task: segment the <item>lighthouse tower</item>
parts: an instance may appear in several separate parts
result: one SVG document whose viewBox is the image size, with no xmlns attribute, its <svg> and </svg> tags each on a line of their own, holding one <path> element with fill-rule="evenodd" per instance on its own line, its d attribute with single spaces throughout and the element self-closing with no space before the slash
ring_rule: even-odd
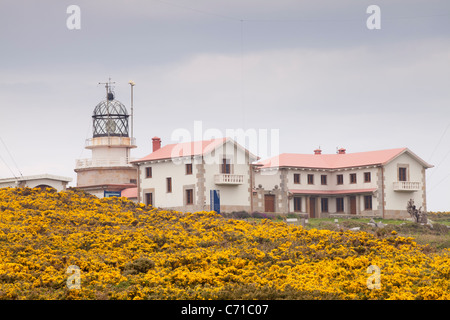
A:
<svg viewBox="0 0 450 320">
<path fill-rule="evenodd" d="M 92 151 L 92 156 L 88 159 L 76 159 L 77 187 L 86 191 L 99 197 L 110 196 L 120 196 L 123 189 L 136 187 L 137 175 L 137 170 L 130 162 L 130 150 L 136 147 L 135 140 L 129 133 L 129 115 L 126 108 L 120 101 L 116 100 L 112 89 L 111 82 L 105 83 L 106 93 L 105 100 L 101 101 L 94 109 L 92 117 L 92 125 L 93 131 L 92 138 L 86 139 L 85 148 Z"/>
</svg>

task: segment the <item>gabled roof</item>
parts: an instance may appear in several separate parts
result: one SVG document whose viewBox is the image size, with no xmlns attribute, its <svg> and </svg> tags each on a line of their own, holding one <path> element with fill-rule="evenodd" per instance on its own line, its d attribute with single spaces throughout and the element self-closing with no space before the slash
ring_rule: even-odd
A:
<svg viewBox="0 0 450 320">
<path fill-rule="evenodd" d="M 188 142 L 171 144 L 166 145 L 146 156 L 142 158 L 137 160 L 131 161 L 133 163 L 137 163 L 156 160 L 179 158 L 180 157 L 189 157 L 194 156 L 205 155 L 210 153 L 230 140 L 240 148 L 249 154 L 250 158 L 257 160 L 260 159 L 251 153 L 240 145 L 237 142 L 230 138 L 224 138 L 220 138 L 208 140 Z"/>
<path fill-rule="evenodd" d="M 261 168 L 282 167 L 295 167 L 306 168 L 329 169 L 346 168 L 353 167 L 379 165 L 385 165 L 399 156 L 404 153 L 407 153 L 426 168 L 434 167 L 427 163 L 408 149 L 409 148 L 396 148 L 398 149 L 393 149 L 374 151 L 339 154 L 302 154 L 284 153 L 266 160 L 258 162 L 262 165 Z"/>
</svg>

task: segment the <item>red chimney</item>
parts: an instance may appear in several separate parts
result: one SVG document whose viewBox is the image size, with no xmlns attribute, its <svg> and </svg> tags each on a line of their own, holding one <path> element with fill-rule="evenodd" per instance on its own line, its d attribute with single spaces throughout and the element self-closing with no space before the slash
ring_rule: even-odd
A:
<svg viewBox="0 0 450 320">
<path fill-rule="evenodd" d="M 345 148 L 341 148 L 339 149 L 338 150 L 338 154 L 345 154 L 346 153 L 346 149 Z"/>
<path fill-rule="evenodd" d="M 158 137 L 154 137 L 152 138 L 153 152 L 154 152 L 161 148 L 161 139 Z"/>
<path fill-rule="evenodd" d="M 320 155 L 322 150 L 319 148 L 317 149 L 315 149 L 314 152 L 315 155 Z"/>
</svg>

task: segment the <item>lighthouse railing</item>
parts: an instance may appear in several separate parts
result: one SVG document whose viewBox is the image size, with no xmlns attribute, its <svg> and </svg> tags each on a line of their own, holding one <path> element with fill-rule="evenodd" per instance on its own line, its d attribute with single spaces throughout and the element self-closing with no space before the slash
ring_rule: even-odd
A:
<svg viewBox="0 0 450 320">
<path fill-rule="evenodd" d="M 103 137 L 98 137 L 86 139 L 85 143 L 85 147 L 106 146 L 135 146 L 136 142 L 135 138 L 115 136 L 107 136 Z"/>
<path fill-rule="evenodd" d="M 135 160 L 134 158 L 130 158 L 108 159 L 96 159 L 89 158 L 85 159 L 77 159 L 76 162 L 76 166 L 75 164 L 76 169 L 90 168 L 97 167 L 121 167 L 125 166 L 128 167 L 132 167 L 132 164 L 130 164 L 130 161 Z"/>
</svg>

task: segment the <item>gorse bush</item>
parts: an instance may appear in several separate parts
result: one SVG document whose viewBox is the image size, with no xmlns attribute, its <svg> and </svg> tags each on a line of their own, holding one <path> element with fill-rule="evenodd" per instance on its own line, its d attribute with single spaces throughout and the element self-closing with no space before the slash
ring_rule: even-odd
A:
<svg viewBox="0 0 450 320">
<path fill-rule="evenodd" d="M 124 198 L 97 198 L 77 190 L 58 192 L 52 190 L 0 188 L 0 299 L 450 299 L 450 258 L 448 249 L 437 253 L 430 253 L 411 238 L 388 233 L 379 238 L 366 232 L 339 231 L 307 229 L 267 219 L 251 222 L 224 218 L 212 212 L 185 213 L 162 210 L 131 202 Z M 377 265 L 381 271 L 381 289 L 367 289 L 367 267 Z M 80 289 L 69 289 L 67 268 L 73 265 L 79 268 L 81 279 Z"/>
</svg>

